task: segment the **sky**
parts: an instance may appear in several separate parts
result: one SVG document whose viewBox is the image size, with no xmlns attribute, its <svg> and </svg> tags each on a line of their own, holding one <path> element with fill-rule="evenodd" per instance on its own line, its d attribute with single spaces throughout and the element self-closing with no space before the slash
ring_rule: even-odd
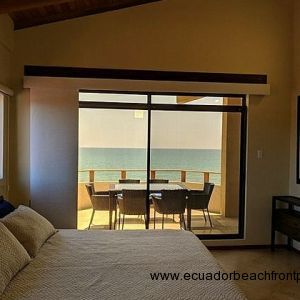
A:
<svg viewBox="0 0 300 300">
<path fill-rule="evenodd" d="M 172 111 L 152 111 L 151 130 L 151 142 L 152 148 L 183 149 L 221 149 L 222 119 L 222 112 L 194 112 Z M 81 108 L 79 112 L 79 147 L 114 148 L 147 148 L 147 111 L 124 110 L 102 109 L 85 109 Z M 147 99 L 145 95 L 104 94 L 84 93 L 80 93 L 80 101 L 104 101 L 146 103 Z M 190 105 L 205 104 L 222 104 L 222 98 L 218 97 L 205 97 L 200 99 L 192 101 Z M 152 103 L 176 103 L 176 96 L 153 96 Z"/>
</svg>

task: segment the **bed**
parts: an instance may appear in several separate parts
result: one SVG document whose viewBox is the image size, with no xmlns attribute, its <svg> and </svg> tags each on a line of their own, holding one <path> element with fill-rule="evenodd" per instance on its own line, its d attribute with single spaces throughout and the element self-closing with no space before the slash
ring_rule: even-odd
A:
<svg viewBox="0 0 300 300">
<path fill-rule="evenodd" d="M 216 280 L 152 280 L 149 273 L 157 272 L 196 273 L 220 271 L 220 267 L 207 249 L 191 232 L 180 230 L 100 231 L 94 230 L 88 231 L 66 230 L 58 230 L 41 248 L 37 256 L 21 271 L 14 277 L 5 290 L 1 298 L 3 300 L 30 299 L 34 300 L 41 299 L 145 299 L 246 299 L 242 293 L 232 281 Z"/>
</svg>

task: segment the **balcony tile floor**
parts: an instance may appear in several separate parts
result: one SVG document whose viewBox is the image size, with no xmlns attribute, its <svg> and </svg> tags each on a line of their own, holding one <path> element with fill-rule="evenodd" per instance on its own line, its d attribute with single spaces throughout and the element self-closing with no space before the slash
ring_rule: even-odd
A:
<svg viewBox="0 0 300 300">
<path fill-rule="evenodd" d="M 225 218 L 223 215 L 211 213 L 211 217 L 213 225 L 213 228 L 210 229 L 209 222 L 205 223 L 202 212 L 198 211 L 192 211 L 192 229 L 195 234 L 210 234 L 208 233 L 217 234 L 230 234 L 237 233 L 238 229 L 238 218 Z M 109 229 L 108 224 L 108 212 L 103 211 L 96 211 L 91 229 Z M 130 230 L 145 229 L 145 227 L 143 219 L 136 216 L 126 216 L 124 230 Z M 78 229 L 82 230 L 87 229 L 90 220 L 92 209 L 87 209 L 83 210 L 78 210 Z M 175 215 L 175 223 L 173 220 L 172 215 L 168 215 L 165 219 L 164 229 L 179 229 L 179 217 Z M 162 219 L 160 214 L 156 214 L 156 229 L 161 230 L 161 223 Z M 151 208 L 150 214 L 151 218 L 150 225 L 150 229 L 154 229 L 153 224 L 153 209 Z"/>
</svg>

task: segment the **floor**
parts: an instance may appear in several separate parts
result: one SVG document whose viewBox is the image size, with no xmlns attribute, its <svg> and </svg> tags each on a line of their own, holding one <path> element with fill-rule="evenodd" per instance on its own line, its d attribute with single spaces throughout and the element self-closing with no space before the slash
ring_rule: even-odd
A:
<svg viewBox="0 0 300 300">
<path fill-rule="evenodd" d="M 209 221 L 205 222 L 202 212 L 192 210 L 192 229 L 195 234 L 204 234 L 211 233 L 215 234 L 226 233 L 237 233 L 238 229 L 238 220 L 235 218 L 226 218 L 219 214 L 211 213 L 211 217 L 213 225 L 213 228 L 210 228 Z M 108 212 L 102 211 L 96 211 L 91 229 L 108 229 Z M 145 229 L 144 221 L 141 217 L 135 216 L 126 216 L 125 222 L 124 229 L 134 230 L 139 229 Z M 84 210 L 78 210 L 78 229 L 87 229 L 90 219 L 92 213 L 92 209 L 88 209 Z M 164 229 L 179 229 L 179 217 L 175 215 L 175 223 L 173 220 L 173 216 L 169 214 L 168 218 L 165 218 L 165 222 Z M 162 220 L 161 215 L 156 214 L 156 229 L 161 229 L 161 222 Z M 153 229 L 153 209 L 151 208 L 150 214 L 151 216 L 150 229 Z"/>
<path fill-rule="evenodd" d="M 226 272 L 238 271 L 241 272 L 253 272 L 270 271 L 274 270 L 276 272 L 300 272 L 300 254 L 295 251 L 291 251 L 281 248 L 272 252 L 268 249 L 252 250 L 211 250 L 212 253 Z M 255 281 L 237 281 L 237 283 L 241 289 L 246 295 L 249 300 L 263 299 L 282 300 L 300 299 L 300 280 L 297 285 L 296 281 L 261 281 L 257 280 Z"/>
</svg>

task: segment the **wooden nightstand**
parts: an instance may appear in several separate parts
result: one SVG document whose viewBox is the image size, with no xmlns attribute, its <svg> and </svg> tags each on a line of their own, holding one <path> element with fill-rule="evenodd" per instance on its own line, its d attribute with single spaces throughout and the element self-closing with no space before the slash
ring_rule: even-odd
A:
<svg viewBox="0 0 300 300">
<path fill-rule="evenodd" d="M 292 240 L 300 241 L 300 211 L 295 211 L 295 206 L 300 206 L 300 198 L 292 196 L 273 196 L 272 203 L 272 219 L 271 242 L 271 249 L 274 250 L 275 248 L 275 231 L 280 232 L 288 236 L 288 248 L 292 248 Z M 277 208 L 277 202 L 287 203 L 289 208 Z"/>
</svg>

